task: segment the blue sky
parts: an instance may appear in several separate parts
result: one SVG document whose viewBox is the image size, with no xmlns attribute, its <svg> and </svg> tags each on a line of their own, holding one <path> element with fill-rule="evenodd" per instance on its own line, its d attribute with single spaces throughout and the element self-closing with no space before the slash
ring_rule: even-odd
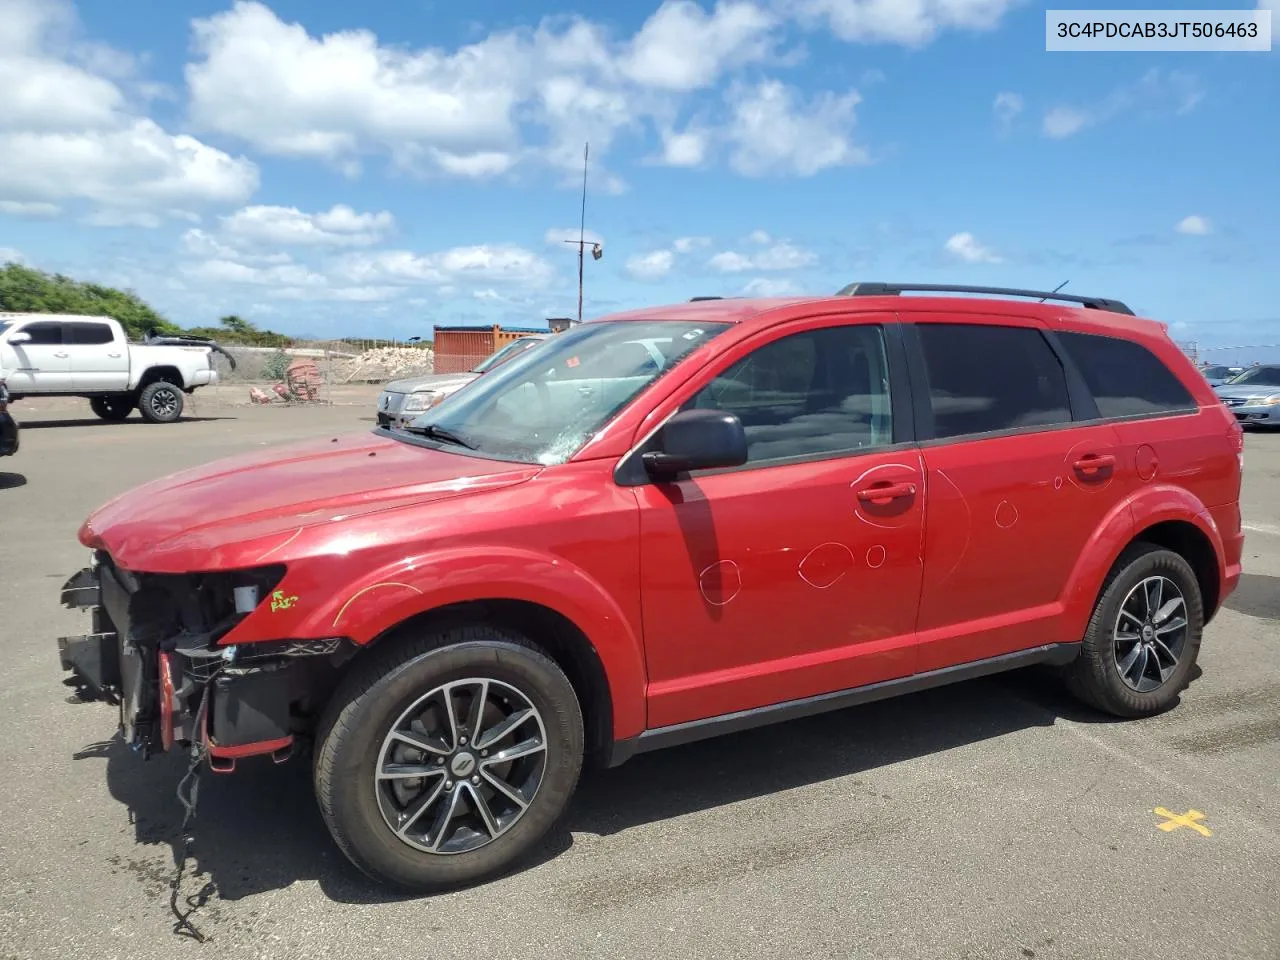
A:
<svg viewBox="0 0 1280 960">
<path fill-rule="evenodd" d="M 832 292 L 853 279 L 944 281 L 1076 290 L 1121 298 L 1203 346 L 1280 343 L 1280 53 L 1046 53 L 1043 6 L 1017 0 L 633 0 L 575 8 L 537 0 L 447 4 L 438 0 L 221 2 L 0 0 L 0 235 L 0 256 L 134 289 L 182 325 L 206 324 L 231 311 L 292 334 L 381 336 L 425 334 L 432 323 L 531 322 L 576 311 L 576 254 L 560 237 L 576 234 L 583 142 L 593 145 L 586 227 L 603 241 L 604 258 L 586 263 L 587 315 L 708 294 Z M 1126 8 L 1220 5 L 1129 2 Z"/>
</svg>

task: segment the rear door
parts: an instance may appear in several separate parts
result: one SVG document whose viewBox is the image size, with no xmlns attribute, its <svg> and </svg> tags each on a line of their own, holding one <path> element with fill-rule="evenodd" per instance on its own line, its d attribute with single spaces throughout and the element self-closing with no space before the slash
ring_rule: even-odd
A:
<svg viewBox="0 0 1280 960">
<path fill-rule="evenodd" d="M 906 340 L 912 345 L 913 378 L 919 385 L 917 412 L 929 493 L 926 522 L 924 578 L 918 624 L 921 644 L 919 670 L 930 671 L 1061 640 L 1062 594 L 1078 556 L 1118 497 L 1122 468 L 1115 431 L 1109 424 L 1079 422 L 1090 417 L 1079 383 L 1070 391 L 1068 372 L 1050 340 L 1033 320 L 966 315 L 910 314 Z"/>
<path fill-rule="evenodd" d="M 733 469 L 697 472 L 676 482 L 639 484 L 643 622 L 649 677 L 649 727 L 656 727 L 701 719 L 909 675 L 915 670 L 914 625 L 922 572 L 921 539 L 926 497 L 919 452 L 910 441 L 911 419 L 905 364 L 892 317 L 861 315 L 858 320 L 826 317 L 786 325 L 741 345 L 681 391 L 672 405 L 731 411 L 743 421 L 749 444 L 749 462 Z"/>
<path fill-rule="evenodd" d="M 31 336 L 28 342 L 15 344 L 10 341 L 3 346 L 5 356 L 0 361 L 0 366 L 9 371 L 7 379 L 10 392 L 14 394 L 69 392 L 73 389 L 70 366 L 70 356 L 64 344 L 63 322 L 50 320 L 34 320 L 15 327 L 9 335 L 11 340 L 13 333 L 24 332 Z"/>
<path fill-rule="evenodd" d="M 83 320 L 65 323 L 66 349 L 70 355 L 71 373 L 76 390 L 88 392 L 126 391 L 129 381 L 129 357 L 126 345 L 118 340 L 112 325 L 104 321 Z"/>
</svg>

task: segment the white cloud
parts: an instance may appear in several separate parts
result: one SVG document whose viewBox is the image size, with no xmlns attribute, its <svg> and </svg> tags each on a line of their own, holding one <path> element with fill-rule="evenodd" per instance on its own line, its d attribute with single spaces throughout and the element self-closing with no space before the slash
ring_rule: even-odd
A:
<svg viewBox="0 0 1280 960">
<path fill-rule="evenodd" d="M 1177 233 L 1201 236 L 1211 233 L 1211 225 L 1205 217 L 1198 215 L 1189 215 L 1180 221 L 1176 226 Z"/>
<path fill-rule="evenodd" d="M 0 201 L 0 213 L 12 216 L 32 218 L 48 218 L 55 217 L 61 212 L 61 208 L 54 204 L 43 202 L 32 202 L 10 201 Z"/>
<path fill-rule="evenodd" d="M 829 92 L 820 93 L 809 103 L 803 103 L 795 90 L 776 80 L 766 80 L 752 88 L 736 87 L 728 93 L 733 113 L 725 134 L 735 146 L 731 159 L 733 168 L 747 177 L 784 173 L 808 176 L 832 167 L 869 162 L 866 151 L 851 142 L 855 106 L 862 100 L 856 90 L 839 96 Z"/>
<path fill-rule="evenodd" d="M 338 204 L 327 211 L 311 214 L 305 213 L 294 207 L 260 205 L 250 206 L 220 218 L 222 235 L 237 245 L 248 246 L 370 246 L 382 240 L 396 226 L 391 212 L 361 213 L 346 205 Z"/>
<path fill-rule="evenodd" d="M 140 107 L 116 81 L 127 79 L 137 67 L 132 57 L 100 44 L 72 42 L 78 27 L 73 6 L 61 0 L 3 0 L 0 10 L 0 140 L 0 201 L 46 210 L 67 200 L 89 201 L 100 207 L 88 216 L 87 223 L 157 225 L 161 217 L 194 205 L 243 202 L 258 187 L 258 168 L 248 160 L 233 157 L 188 135 L 171 135 L 140 112 Z"/>
<path fill-rule="evenodd" d="M 258 167 L 243 158 L 234 158 L 187 135 L 170 136 L 150 119 L 138 118 L 114 130 L 66 132 L 0 132 L 0 195 L 23 202 L 47 202 L 67 198 L 87 199 L 108 208 L 167 208 L 192 203 L 242 203 L 259 185 Z"/>
<path fill-rule="evenodd" d="M 762 278 L 753 279 L 743 286 L 743 294 L 752 297 L 776 297 L 796 292 L 796 288 L 790 280 L 777 278 Z"/>
<path fill-rule="evenodd" d="M 771 239 L 770 235 L 765 230 L 757 229 L 748 235 L 748 240 L 752 243 L 759 245 L 764 245 L 769 243 Z"/>
<path fill-rule="evenodd" d="M 625 267 L 626 273 L 634 279 L 642 281 L 656 281 L 666 276 L 670 271 L 674 263 L 674 253 L 670 250 L 657 250 L 647 253 L 634 255 L 627 260 Z"/>
<path fill-rule="evenodd" d="M 400 250 L 348 254 L 338 268 L 347 279 L 359 284 L 386 284 L 395 283 L 443 285 L 453 282 L 485 282 L 537 287 L 545 286 L 552 278 L 554 271 L 550 264 L 534 253 L 513 245 L 477 245 L 455 248 L 437 253 L 421 254 Z"/>
<path fill-rule="evenodd" d="M 128 210 L 116 208 L 102 208 L 92 212 L 83 218 L 82 222 L 88 225 L 100 227 L 153 229 L 159 227 L 162 222 L 161 218 L 157 215 L 144 210 Z"/>
<path fill-rule="evenodd" d="M 1051 138 L 1060 139 L 1074 135 L 1086 126 L 1091 124 L 1093 120 L 1089 115 L 1078 109 L 1064 106 L 1060 106 L 1052 109 L 1045 114 L 1042 125 L 1045 135 Z"/>
<path fill-rule="evenodd" d="M 681 254 L 687 254 L 692 252 L 697 249 L 701 249 L 710 246 L 711 242 L 711 238 L 703 236 L 691 236 L 677 238 L 672 245 L 674 251 Z"/>
<path fill-rule="evenodd" d="M 1086 106 L 1063 104 L 1050 109 L 1043 118 L 1042 129 L 1045 136 L 1054 139 L 1070 137 L 1086 128 L 1098 125 L 1126 114 L 1138 113 L 1153 116 L 1183 115 L 1195 109 L 1204 98 L 1205 93 L 1197 77 L 1177 70 L 1169 71 L 1152 67 L 1135 82 L 1119 87 L 1098 103 Z"/>
<path fill-rule="evenodd" d="M 867 43 L 886 42 L 914 46 L 926 45 L 945 29 L 989 30 L 996 27 L 1006 12 L 1016 5 L 1019 0 L 791 0 L 803 22 L 825 21 L 836 36 L 843 40 Z"/>
<path fill-rule="evenodd" d="M 999 127 L 1003 130 L 1008 130 L 1024 108 L 1024 100 L 1022 96 L 1014 92 L 1000 92 L 996 97 L 993 103 L 993 112 Z"/>
<path fill-rule="evenodd" d="M 817 256 L 812 252 L 796 246 L 787 241 L 780 241 L 759 251 L 751 253 L 741 253 L 734 251 L 725 251 L 712 256 L 708 263 L 713 269 L 726 273 L 740 273 L 750 271 L 783 271 L 799 269 L 813 265 L 817 260 Z"/>
<path fill-rule="evenodd" d="M 989 248 L 981 244 L 972 233 L 962 232 L 953 235 L 947 240 L 944 246 L 945 251 L 953 258 L 965 263 L 974 264 L 982 263 L 997 264 L 1004 262 L 1002 258 Z"/>
<path fill-rule="evenodd" d="M 604 240 L 601 235 L 591 230 L 580 231 L 579 228 L 549 228 L 543 238 L 548 245 L 562 248 L 567 245 L 572 244 L 576 245 L 581 237 L 588 245 L 599 243 L 603 246 Z"/>
<path fill-rule="evenodd" d="M 660 162 L 666 166 L 690 168 L 702 165 L 706 161 L 710 146 L 711 134 L 705 130 L 688 128 L 682 132 L 668 129 L 661 132 L 663 147 Z"/>
<path fill-rule="evenodd" d="M 11 263 L 25 264 L 27 262 L 23 253 L 15 248 L 5 246 L 0 248 L 0 264 Z"/>
<path fill-rule="evenodd" d="M 777 22 L 774 15 L 752 2 L 719 2 L 711 15 L 691 0 L 667 0 L 646 22 L 634 38 L 620 65 L 623 74 L 643 86 L 678 91 L 688 91 L 709 86 L 728 68 L 765 59 L 772 51 L 773 43 L 770 32 Z"/>
</svg>

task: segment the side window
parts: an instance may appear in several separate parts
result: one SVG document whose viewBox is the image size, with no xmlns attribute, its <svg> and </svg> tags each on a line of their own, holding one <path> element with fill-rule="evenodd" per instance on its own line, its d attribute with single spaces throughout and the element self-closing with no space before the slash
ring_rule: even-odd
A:
<svg viewBox="0 0 1280 960">
<path fill-rule="evenodd" d="M 38 345 L 63 345 L 63 324 L 56 322 L 34 322 L 23 326 L 20 330 L 29 334 L 31 338 L 27 345 L 31 346 Z"/>
<path fill-rule="evenodd" d="M 1143 345 L 1130 341 L 1102 335 L 1075 333 L 1058 333 L 1058 339 L 1080 371 L 1095 400 L 1101 416 L 1105 418 L 1130 416 L 1197 408 L 1197 404 L 1190 392 L 1164 363 Z"/>
<path fill-rule="evenodd" d="M 107 324 L 88 322 L 74 322 L 66 325 L 70 335 L 67 342 L 76 345 L 101 345 L 113 342 L 113 337 L 111 329 Z"/>
<path fill-rule="evenodd" d="M 926 364 L 936 437 L 943 438 L 1062 423 L 1072 420 L 1065 374 L 1061 364 L 1041 332 L 1032 328 L 952 323 L 925 323 L 917 326 Z"/>
<path fill-rule="evenodd" d="M 892 442 L 889 377 L 883 330 L 877 325 L 855 325 L 808 331 L 784 337 L 755 350 L 716 377 L 686 404 L 686 408 L 718 409 L 736 414 L 743 423 L 748 443 L 749 464 L 827 454 L 851 453 Z"/>
</svg>

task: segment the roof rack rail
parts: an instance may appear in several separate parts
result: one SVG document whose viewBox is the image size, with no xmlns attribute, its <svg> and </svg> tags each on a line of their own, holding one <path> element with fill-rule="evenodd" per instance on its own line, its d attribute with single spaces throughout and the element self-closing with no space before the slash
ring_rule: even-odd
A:
<svg viewBox="0 0 1280 960">
<path fill-rule="evenodd" d="M 905 291 L 920 292 L 947 292 L 1015 296 L 1042 300 L 1055 300 L 1079 304 L 1088 308 L 1133 316 L 1135 312 L 1124 303 L 1118 300 L 1048 291 L 1041 291 L 1012 288 L 941 284 L 928 284 L 868 282 L 856 282 L 846 286 L 838 292 L 837 296 L 884 296 L 899 295 Z"/>
<path fill-rule="evenodd" d="M 695 296 L 690 298 L 689 302 L 695 302 L 725 299 L 721 296 L 710 295 L 712 296 Z"/>
</svg>

